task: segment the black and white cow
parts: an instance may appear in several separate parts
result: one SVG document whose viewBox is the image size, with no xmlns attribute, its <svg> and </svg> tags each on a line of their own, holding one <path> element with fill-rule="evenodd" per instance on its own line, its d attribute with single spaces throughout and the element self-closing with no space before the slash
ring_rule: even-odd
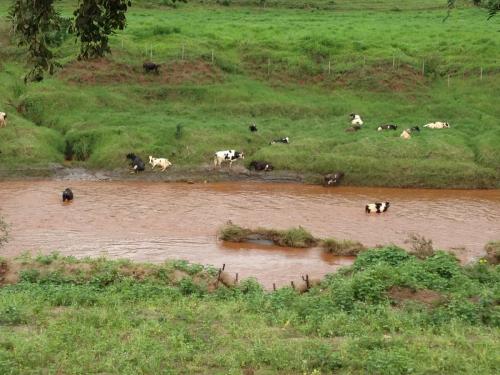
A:
<svg viewBox="0 0 500 375">
<path fill-rule="evenodd" d="M 62 198 L 63 202 L 71 202 L 73 199 L 73 193 L 71 189 L 70 188 L 66 188 L 63 192 L 62 194 Z"/>
<path fill-rule="evenodd" d="M 253 123 L 249 126 L 249 130 L 252 132 L 256 132 L 258 131 L 257 127 L 255 123 Z"/>
<path fill-rule="evenodd" d="M 375 203 L 367 204 L 365 207 L 365 212 L 368 213 L 381 213 L 387 211 L 388 207 L 389 209 L 390 203 L 388 202 L 384 202 L 382 203 L 379 202 Z"/>
<path fill-rule="evenodd" d="M 339 184 L 341 179 L 344 177 L 344 173 L 342 172 L 336 172 L 336 173 L 324 175 L 324 185 L 327 186 L 334 186 Z"/>
<path fill-rule="evenodd" d="M 126 158 L 130 160 L 130 167 L 131 165 L 134 171 L 133 170 L 133 174 L 135 172 L 136 173 L 140 171 L 144 171 L 145 169 L 145 165 L 143 161 L 137 156 L 133 153 L 130 153 L 126 155 Z"/>
<path fill-rule="evenodd" d="M 233 166 L 232 165 L 232 162 L 238 159 L 244 159 L 244 153 L 239 151 L 233 150 L 226 150 L 224 151 L 219 151 L 215 153 L 214 158 L 214 163 L 215 167 L 219 166 L 220 167 L 222 166 L 222 162 L 227 161 L 229 162 L 229 167 Z"/>
<path fill-rule="evenodd" d="M 274 169 L 273 167 L 270 163 L 263 161 L 252 161 L 249 166 L 249 169 L 253 169 L 256 171 L 270 171 Z"/>
<path fill-rule="evenodd" d="M 389 124 L 385 125 L 382 125 L 377 128 L 377 131 L 388 130 L 397 130 L 397 125 Z"/>
<path fill-rule="evenodd" d="M 420 130 L 419 126 L 416 126 L 412 127 L 409 129 L 411 133 L 412 132 L 420 132 Z"/>
<path fill-rule="evenodd" d="M 424 124 L 424 128 L 435 129 L 439 129 L 450 128 L 450 126 L 448 122 L 442 122 L 438 121 L 438 122 L 429 123 L 425 125 Z"/>
<path fill-rule="evenodd" d="M 363 125 L 363 122 L 360 115 L 353 113 L 350 114 L 351 121 L 351 125 Z"/>
<path fill-rule="evenodd" d="M 286 137 L 284 138 L 276 139 L 271 141 L 270 143 L 271 145 L 277 143 L 281 143 L 288 144 L 290 143 L 289 138 L 290 137 Z"/>
</svg>

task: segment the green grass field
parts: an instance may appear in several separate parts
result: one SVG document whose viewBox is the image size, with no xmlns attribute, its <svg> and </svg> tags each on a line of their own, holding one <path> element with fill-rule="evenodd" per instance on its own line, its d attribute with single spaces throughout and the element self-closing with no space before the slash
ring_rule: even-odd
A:
<svg viewBox="0 0 500 375">
<path fill-rule="evenodd" d="M 5 375 L 44 374 L 381 374 L 497 374 L 499 365 L 500 319 L 499 292 L 500 268 L 482 262 L 464 268 L 450 255 L 440 252 L 422 261 L 395 247 L 366 251 L 359 256 L 353 266 L 326 278 L 321 285 L 301 295 L 289 287 L 266 293 L 255 281 L 245 280 L 233 288 L 212 288 L 216 270 L 179 262 L 158 265 L 134 264 L 127 261 L 79 260 L 53 255 L 21 258 L 16 261 L 0 260 L 0 283 L 13 282 L 0 288 L 0 373 Z"/>
<path fill-rule="evenodd" d="M 0 131 L 0 169 L 11 170 L 29 167 L 45 168 L 51 163 L 63 163 L 65 152 L 73 151 L 73 165 L 97 169 L 126 168 L 125 153 L 133 151 L 146 159 L 149 154 L 169 158 L 178 170 L 194 168 L 211 162 L 214 151 L 234 148 L 246 152 L 245 166 L 253 159 L 264 159 L 274 164 L 275 168 L 317 174 L 343 169 L 346 184 L 376 186 L 450 187 L 500 187 L 500 83 L 497 51 L 500 45 L 498 16 L 487 22 L 485 10 L 469 7 L 456 9 L 447 21 L 444 0 L 408 1 L 336 1 L 332 9 L 331 1 L 287 1 L 269 3 L 266 8 L 248 5 L 251 1 L 233 1 L 229 7 L 214 3 L 180 5 L 175 8 L 158 6 L 156 1 L 137 2 L 129 11 L 127 29 L 112 38 L 113 54 L 104 60 L 86 63 L 74 61 L 78 47 L 70 35 L 55 52 L 63 67 L 56 75 L 36 84 L 23 85 L 22 78 L 26 70 L 23 51 L 11 43 L 5 18 L 8 2 L 0 1 L 0 111 L 9 112 L 9 125 Z M 382 123 L 396 123 L 402 128 L 441 120 L 450 122 L 451 130 L 425 130 L 407 142 L 399 138 L 400 131 L 383 133 L 374 130 Z M 364 129 L 356 133 L 345 133 L 350 112 L 361 113 L 365 121 Z M 153 61 L 163 64 L 160 76 L 142 74 L 142 62 L 152 57 Z M 290 136 L 291 145 L 268 145 L 272 138 Z M 67 16 L 74 2 L 64 1 L 61 8 Z M 247 126 L 256 121 L 259 132 L 251 135 Z M 306 3 L 319 5 L 320 10 L 302 5 Z"/>
</svg>

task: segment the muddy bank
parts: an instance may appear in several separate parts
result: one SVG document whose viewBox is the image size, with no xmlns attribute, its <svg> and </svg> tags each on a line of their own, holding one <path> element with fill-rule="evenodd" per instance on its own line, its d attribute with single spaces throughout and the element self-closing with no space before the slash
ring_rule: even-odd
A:
<svg viewBox="0 0 500 375">
<path fill-rule="evenodd" d="M 336 257 L 317 248 L 307 249 L 278 248 L 261 244 L 237 244 L 218 241 L 217 232 L 228 220 L 249 228 L 264 227 L 281 230 L 301 226 L 311 232 L 314 237 L 356 240 L 367 246 L 373 246 L 393 243 L 404 247 L 409 233 L 418 233 L 433 240 L 434 248 L 455 251 L 464 262 L 484 255 L 484 244 L 500 238 L 500 192 L 495 190 L 469 191 L 338 187 L 333 189 L 310 185 L 243 182 L 194 184 L 182 183 L 162 183 L 147 181 L 115 181 L 71 180 L 61 178 L 56 180 L 0 181 L 0 213 L 10 225 L 10 241 L 0 251 L 0 256 L 12 257 L 26 251 L 47 253 L 56 250 L 65 255 L 119 258 L 126 258 L 137 261 L 162 262 L 168 259 L 181 259 L 200 264 L 209 264 L 219 268 L 224 262 L 231 272 L 238 272 L 241 278 L 254 276 L 268 288 L 274 282 L 282 286 L 303 273 L 317 278 L 334 271 L 340 266 L 352 262 L 352 258 Z M 382 215 L 364 213 L 364 205 L 369 202 L 387 200 L 391 202 L 390 210 Z M 70 204 L 61 204 L 61 191 L 71 186 L 76 199 Z"/>
</svg>

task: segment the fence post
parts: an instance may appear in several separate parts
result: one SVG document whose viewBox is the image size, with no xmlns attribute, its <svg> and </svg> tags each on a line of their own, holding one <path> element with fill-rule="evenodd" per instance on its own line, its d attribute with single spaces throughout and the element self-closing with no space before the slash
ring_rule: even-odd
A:
<svg viewBox="0 0 500 375">
<path fill-rule="evenodd" d="M 483 78 L 483 69 L 481 66 L 480 71 L 480 79 L 482 82 Z"/>
<path fill-rule="evenodd" d="M 331 73 L 331 62 L 329 59 L 328 68 L 328 75 L 332 74 Z"/>
<path fill-rule="evenodd" d="M 425 58 L 422 63 L 422 76 L 425 76 Z"/>
<path fill-rule="evenodd" d="M 154 59 L 153 58 L 153 47 L 151 42 L 150 47 L 150 60 Z"/>
<path fill-rule="evenodd" d="M 184 60 L 185 48 L 184 44 L 182 45 L 181 60 Z"/>
<path fill-rule="evenodd" d="M 213 65 L 214 62 L 214 51 L 212 48 L 211 57 L 211 61 Z"/>
<path fill-rule="evenodd" d="M 447 81 L 447 86 L 450 87 L 450 74 L 448 74 Z"/>
<path fill-rule="evenodd" d="M 270 74 L 270 70 L 271 62 L 270 58 L 268 58 L 268 77 Z"/>
</svg>

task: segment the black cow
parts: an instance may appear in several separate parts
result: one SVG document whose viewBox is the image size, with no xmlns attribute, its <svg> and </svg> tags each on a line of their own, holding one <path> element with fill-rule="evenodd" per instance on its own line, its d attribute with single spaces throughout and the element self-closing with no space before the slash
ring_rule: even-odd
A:
<svg viewBox="0 0 500 375">
<path fill-rule="evenodd" d="M 132 166 L 135 173 L 136 173 L 139 171 L 144 171 L 145 169 L 145 165 L 143 161 L 137 156 L 133 153 L 130 153 L 126 155 L 126 158 L 130 160 L 130 166 Z"/>
<path fill-rule="evenodd" d="M 270 163 L 263 161 L 252 161 L 249 166 L 249 169 L 253 169 L 252 168 L 256 171 L 270 171 L 274 169 L 272 165 Z"/>
<path fill-rule="evenodd" d="M 73 200 L 73 193 L 71 189 L 70 188 L 66 188 L 63 192 L 62 194 L 62 198 L 63 202 L 69 202 Z"/>
<path fill-rule="evenodd" d="M 409 129 L 411 133 L 412 132 L 420 132 L 420 130 L 419 126 L 416 126 L 412 127 Z"/>
<path fill-rule="evenodd" d="M 257 132 L 258 130 L 255 124 L 256 123 L 252 123 L 249 127 L 249 130 L 252 132 Z"/>
<path fill-rule="evenodd" d="M 157 74 L 159 74 L 159 69 L 161 65 L 151 62 L 144 62 L 143 65 L 144 72 L 147 73 L 153 72 Z"/>
<path fill-rule="evenodd" d="M 337 185 L 341 182 L 339 181 L 344 177 L 344 173 L 342 172 L 336 172 L 336 173 L 324 175 L 324 185 L 327 186 L 332 186 Z"/>
</svg>

